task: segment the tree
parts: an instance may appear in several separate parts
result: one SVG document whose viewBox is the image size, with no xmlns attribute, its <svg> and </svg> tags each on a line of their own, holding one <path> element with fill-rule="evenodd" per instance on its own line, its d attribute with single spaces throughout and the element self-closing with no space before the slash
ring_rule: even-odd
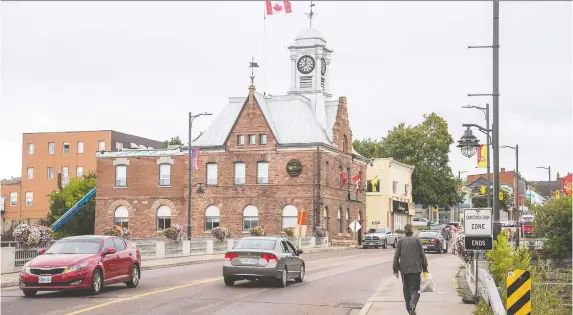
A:
<svg viewBox="0 0 573 315">
<path fill-rule="evenodd" d="M 503 200 L 500 200 L 500 209 L 504 211 L 510 213 L 513 207 L 513 197 L 506 191 L 502 189 L 500 189 L 500 193 L 504 194 L 503 195 Z M 481 208 L 487 208 L 487 195 L 477 195 L 472 197 L 472 203 L 474 207 Z M 491 190 L 490 194 L 493 205 L 493 190 Z"/>
<path fill-rule="evenodd" d="M 558 199 L 553 199 L 544 204 L 536 205 L 531 208 L 535 218 L 533 222 L 535 234 L 546 239 L 543 245 L 543 249 L 552 259 L 559 260 L 566 257 L 570 257 L 572 248 L 572 197 L 563 197 Z"/>
<path fill-rule="evenodd" d="M 170 145 L 181 145 L 183 144 L 179 137 L 180 136 L 175 136 L 177 137 L 172 137 L 170 138 L 172 139 L 163 141 L 162 148 L 166 148 Z"/>
<path fill-rule="evenodd" d="M 51 225 L 59 218 L 70 208 L 89 192 L 96 184 L 95 172 L 91 172 L 84 177 L 70 180 L 69 184 L 64 187 L 61 191 L 53 191 L 50 195 L 50 212 L 48 216 L 41 224 Z M 85 235 L 94 234 L 95 208 L 95 198 L 92 198 L 88 203 L 65 224 L 57 232 L 64 235 Z"/>
<path fill-rule="evenodd" d="M 454 141 L 448 130 L 447 122 L 436 114 L 424 115 L 424 122 L 414 126 L 406 126 L 403 122 L 395 127 L 383 138 L 379 141 L 368 139 L 361 141 L 355 141 L 353 145 L 354 149 L 363 156 L 372 158 L 379 157 L 389 157 L 400 162 L 411 165 L 415 167 L 412 178 L 412 192 L 415 203 L 421 204 L 425 207 L 430 206 L 446 207 L 460 203 L 463 199 L 459 189 L 461 181 L 454 176 L 450 167 L 448 154 L 450 146 Z"/>
</svg>

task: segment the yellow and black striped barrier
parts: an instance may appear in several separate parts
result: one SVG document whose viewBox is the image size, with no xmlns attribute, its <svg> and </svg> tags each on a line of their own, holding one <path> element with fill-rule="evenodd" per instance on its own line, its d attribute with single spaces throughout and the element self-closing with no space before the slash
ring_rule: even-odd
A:
<svg viewBox="0 0 573 315">
<path fill-rule="evenodd" d="M 515 270 L 509 272 L 506 282 L 507 294 L 507 301 L 506 305 L 507 315 L 530 315 L 532 307 L 531 302 L 531 275 L 529 271 L 525 270 Z"/>
</svg>

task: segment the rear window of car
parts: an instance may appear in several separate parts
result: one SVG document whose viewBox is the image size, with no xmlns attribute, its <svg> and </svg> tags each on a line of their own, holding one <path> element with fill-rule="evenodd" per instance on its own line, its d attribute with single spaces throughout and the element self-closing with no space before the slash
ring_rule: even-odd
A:
<svg viewBox="0 0 573 315">
<path fill-rule="evenodd" d="M 272 250 L 274 249 L 276 244 L 276 240 L 252 239 L 242 239 L 237 242 L 233 248 L 234 249 L 253 249 L 268 250 Z"/>
<path fill-rule="evenodd" d="M 438 237 L 438 233 L 434 232 L 422 232 L 417 236 L 420 237 Z"/>
<path fill-rule="evenodd" d="M 97 254 L 99 251 L 102 243 L 101 239 L 94 238 L 92 239 L 75 239 L 65 240 L 67 239 L 60 240 L 53 244 L 44 254 Z"/>
</svg>

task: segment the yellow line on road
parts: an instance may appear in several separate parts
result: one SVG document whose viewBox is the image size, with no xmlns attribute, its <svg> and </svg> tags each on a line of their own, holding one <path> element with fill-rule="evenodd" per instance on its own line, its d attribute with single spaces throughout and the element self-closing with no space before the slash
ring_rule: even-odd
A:
<svg viewBox="0 0 573 315">
<path fill-rule="evenodd" d="M 203 284 L 209 283 L 222 280 L 223 276 L 218 278 L 214 278 L 203 280 L 198 281 L 183 285 L 162 289 L 141 294 L 123 298 L 121 298 L 89 307 L 81 309 L 65 314 L 66 315 L 74 315 L 87 312 L 103 307 L 113 304 L 136 299 L 147 296 L 180 289 Z M 323 262 L 340 259 L 348 258 L 352 258 L 362 256 L 372 255 L 379 252 L 372 252 L 370 253 L 328 258 L 309 261 L 306 262 L 307 264 L 312 263 Z"/>
<path fill-rule="evenodd" d="M 112 301 L 96 305 L 65 314 L 68 315 L 73 315 L 82 313 L 113 304 L 125 301 L 132 300 L 143 297 L 156 294 L 170 291 L 184 288 L 198 285 L 218 281 L 224 279 L 221 277 L 219 278 L 215 278 L 193 282 L 188 284 L 167 288 L 146 293 L 124 298 L 120 298 Z"/>
</svg>

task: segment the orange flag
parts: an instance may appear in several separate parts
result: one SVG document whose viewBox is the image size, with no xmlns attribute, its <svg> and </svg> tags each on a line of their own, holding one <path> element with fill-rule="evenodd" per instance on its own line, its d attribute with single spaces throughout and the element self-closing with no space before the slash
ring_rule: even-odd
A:
<svg viewBox="0 0 573 315">
<path fill-rule="evenodd" d="M 484 144 L 480 145 L 478 149 L 477 160 L 478 164 L 477 165 L 478 168 L 486 168 L 487 166 L 487 149 L 486 145 L 482 145 Z"/>
</svg>

